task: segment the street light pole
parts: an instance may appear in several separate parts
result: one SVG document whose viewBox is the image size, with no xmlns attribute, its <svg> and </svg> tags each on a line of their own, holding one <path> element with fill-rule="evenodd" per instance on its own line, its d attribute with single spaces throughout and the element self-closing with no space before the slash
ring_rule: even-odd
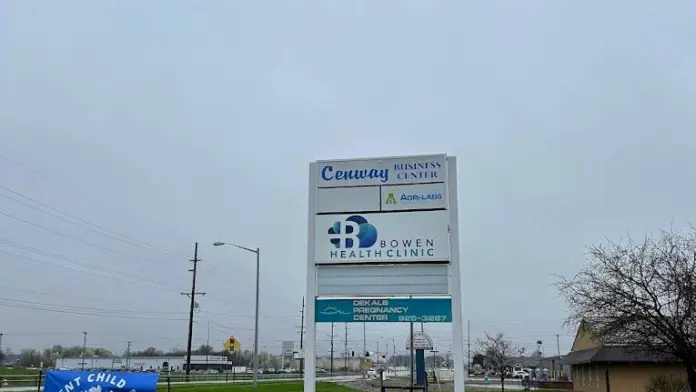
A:
<svg viewBox="0 0 696 392">
<path fill-rule="evenodd" d="M 253 375 L 253 387 L 258 389 L 258 359 L 259 315 L 259 303 L 260 281 L 260 248 L 253 249 L 231 243 L 219 242 L 214 242 L 212 246 L 219 246 L 228 245 L 256 254 L 256 288 L 255 319 L 254 340 L 253 363 L 254 372 Z"/>
<path fill-rule="evenodd" d="M 255 252 L 256 254 L 256 287 L 255 310 L 255 320 L 254 343 L 254 355 L 253 362 L 254 366 L 253 383 L 254 388 L 258 388 L 258 358 L 259 336 L 259 308 L 260 276 L 260 248 L 257 247 Z"/>
</svg>

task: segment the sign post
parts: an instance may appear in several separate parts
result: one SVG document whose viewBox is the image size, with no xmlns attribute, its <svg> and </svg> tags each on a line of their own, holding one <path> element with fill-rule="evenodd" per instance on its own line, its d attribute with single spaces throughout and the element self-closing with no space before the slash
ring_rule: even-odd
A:
<svg viewBox="0 0 696 392">
<path fill-rule="evenodd" d="M 464 392 L 464 351 L 462 301 L 459 250 L 456 158 L 441 154 L 429 155 L 311 162 L 309 166 L 307 272 L 307 323 L 304 392 L 316 392 L 316 322 L 344 322 L 450 322 L 453 327 L 453 339 L 455 392 Z M 422 336 L 415 335 L 410 348 L 423 350 Z"/>
</svg>

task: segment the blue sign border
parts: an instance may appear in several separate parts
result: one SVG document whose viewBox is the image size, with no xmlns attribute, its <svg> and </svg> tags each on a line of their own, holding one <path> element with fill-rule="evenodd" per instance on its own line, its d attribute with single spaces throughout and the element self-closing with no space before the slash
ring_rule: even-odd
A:
<svg viewBox="0 0 696 392">
<path fill-rule="evenodd" d="M 316 299 L 315 306 L 315 319 L 316 323 L 342 322 L 452 322 L 452 303 L 451 298 L 421 298 L 405 299 L 383 298 L 356 298 L 354 299 Z"/>
<path fill-rule="evenodd" d="M 44 387 L 44 392 L 93 392 L 97 391 L 106 392 L 156 392 L 159 377 L 159 373 L 126 372 L 110 371 L 69 371 L 51 370 L 46 372 Z"/>
</svg>

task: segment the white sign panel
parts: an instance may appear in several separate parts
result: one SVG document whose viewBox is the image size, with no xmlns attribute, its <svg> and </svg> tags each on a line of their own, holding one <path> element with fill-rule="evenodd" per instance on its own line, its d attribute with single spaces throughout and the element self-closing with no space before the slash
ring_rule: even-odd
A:
<svg viewBox="0 0 696 392">
<path fill-rule="evenodd" d="M 369 187 L 355 187 L 333 188 L 321 188 L 317 190 L 317 213 L 335 213 L 380 211 L 380 187 L 375 186 Z"/>
<path fill-rule="evenodd" d="M 413 333 L 413 350 L 432 350 L 434 345 L 432 340 L 430 336 L 424 332 L 418 331 Z M 406 345 L 406 350 L 411 350 L 411 340 L 409 336 Z"/>
<path fill-rule="evenodd" d="M 322 215 L 315 216 L 314 254 L 316 264 L 330 264 L 376 262 L 391 263 L 429 261 L 441 261 L 445 262 L 449 260 L 449 213 L 445 210 L 393 213 Z"/>
<path fill-rule="evenodd" d="M 317 179 L 317 187 L 321 188 L 328 187 L 341 187 L 379 185 L 408 184 L 442 182 L 446 181 L 445 155 L 431 155 L 429 156 L 420 156 L 378 159 L 368 159 L 341 161 L 330 161 L 318 162 Z"/>
<path fill-rule="evenodd" d="M 322 265 L 317 267 L 317 296 L 380 297 L 419 295 L 423 296 L 440 295 L 449 295 L 449 266 L 445 264 L 426 264 L 403 263 L 396 265 L 365 265 L 357 266 L 335 265 Z"/>
<path fill-rule="evenodd" d="M 411 210 L 434 209 L 441 209 L 446 208 L 445 183 L 435 183 L 433 184 L 401 185 L 399 186 L 383 186 L 381 190 L 381 211 L 387 211 Z"/>
<path fill-rule="evenodd" d="M 293 356 L 294 349 L 295 345 L 295 341 L 283 341 L 282 344 L 282 351 L 281 351 L 283 356 Z"/>
</svg>

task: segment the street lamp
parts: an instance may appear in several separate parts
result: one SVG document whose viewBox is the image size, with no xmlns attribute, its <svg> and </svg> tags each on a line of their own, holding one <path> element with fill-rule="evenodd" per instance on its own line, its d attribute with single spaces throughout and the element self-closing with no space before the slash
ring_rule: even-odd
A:
<svg viewBox="0 0 696 392">
<path fill-rule="evenodd" d="M 231 243 L 219 242 L 214 242 L 212 246 L 230 246 L 256 254 L 256 288 L 255 311 L 254 347 L 253 356 L 253 365 L 254 369 L 253 378 L 253 387 L 258 389 L 258 342 L 259 320 L 259 283 L 260 261 L 260 248 L 254 249 Z"/>
</svg>

